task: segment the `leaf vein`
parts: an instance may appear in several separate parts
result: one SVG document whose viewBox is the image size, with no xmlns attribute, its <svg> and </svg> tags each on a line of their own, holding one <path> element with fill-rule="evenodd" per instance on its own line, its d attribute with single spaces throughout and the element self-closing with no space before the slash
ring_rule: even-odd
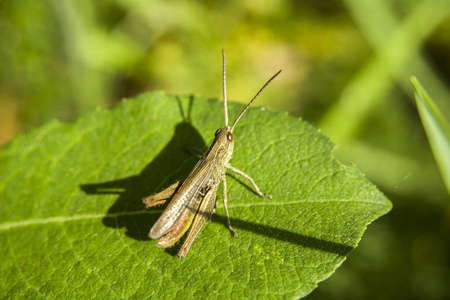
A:
<svg viewBox="0 0 450 300">
<path fill-rule="evenodd" d="M 55 223 L 62 223 L 89 219 L 112 218 L 116 218 L 120 216 L 125 216 L 145 214 L 160 214 L 162 210 L 152 210 L 150 211 L 144 210 L 138 211 L 131 211 L 108 214 L 91 214 L 68 216 L 41 218 L 12 222 L 7 222 L 0 224 L 0 231 L 6 231 L 10 229 L 35 225 L 41 225 Z M 378 201 L 376 201 L 357 199 L 353 199 L 318 199 L 289 201 L 280 203 L 273 202 L 273 203 L 266 202 L 245 204 L 245 203 L 229 205 L 229 208 L 242 208 L 258 206 L 279 206 L 300 204 L 309 203 L 327 203 L 336 202 L 351 203 L 374 204 L 389 208 L 391 206 Z"/>
</svg>

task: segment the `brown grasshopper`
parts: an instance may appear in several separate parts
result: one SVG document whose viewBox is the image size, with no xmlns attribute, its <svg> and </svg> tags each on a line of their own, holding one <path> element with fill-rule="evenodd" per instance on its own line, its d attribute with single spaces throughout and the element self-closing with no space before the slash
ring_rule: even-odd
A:
<svg viewBox="0 0 450 300">
<path fill-rule="evenodd" d="M 234 236 L 238 234 L 231 228 L 227 204 L 226 168 L 249 180 L 259 196 L 271 198 L 273 196 L 263 194 L 250 176 L 243 172 L 231 166 L 229 162 L 232 156 L 234 144 L 233 130 L 238 121 L 254 101 L 266 87 L 281 71 L 279 71 L 271 78 L 265 84 L 248 104 L 236 119 L 231 127 L 228 124 L 226 88 L 226 62 L 225 51 L 222 51 L 223 61 L 223 84 L 225 127 L 218 129 L 215 133 L 214 141 L 207 151 L 203 153 L 200 160 L 185 180 L 173 184 L 161 192 L 152 196 L 144 197 L 143 202 L 147 208 L 164 203 L 172 198 L 167 207 L 151 229 L 149 237 L 153 239 L 159 238 L 158 245 L 162 247 L 167 247 L 171 246 L 182 237 L 192 224 L 192 228 L 177 255 L 181 258 L 187 254 L 194 240 L 202 228 L 206 220 L 210 220 L 210 216 L 214 213 L 217 202 L 216 192 L 221 180 L 223 184 L 223 201 L 228 222 L 227 227 Z"/>
</svg>

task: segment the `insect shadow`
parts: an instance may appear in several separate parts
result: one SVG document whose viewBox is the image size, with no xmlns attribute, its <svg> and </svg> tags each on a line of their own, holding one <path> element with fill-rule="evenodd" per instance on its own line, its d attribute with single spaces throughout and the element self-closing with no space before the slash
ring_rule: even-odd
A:
<svg viewBox="0 0 450 300">
<path fill-rule="evenodd" d="M 192 96 L 189 100 L 189 106 L 185 116 L 180 99 L 177 99 L 183 121 L 176 125 L 173 136 L 167 144 L 161 151 L 139 174 L 107 182 L 83 184 L 79 187 L 88 195 L 97 194 L 117 194 L 118 198 L 106 213 L 102 221 L 105 226 L 113 228 L 126 228 L 126 235 L 137 240 L 149 240 L 148 234 L 151 227 L 162 212 L 162 209 L 153 209 L 154 213 L 146 213 L 142 198 L 160 191 L 164 188 L 176 181 L 184 179 L 189 173 L 195 165 L 199 158 L 197 154 L 190 153 L 193 148 L 206 149 L 206 145 L 198 131 L 192 126 L 189 118 L 194 99 Z"/>
<path fill-rule="evenodd" d="M 190 97 L 187 115 L 184 114 L 180 99 L 177 99 L 183 121 L 176 125 L 173 136 L 162 150 L 139 174 L 107 182 L 97 183 L 81 184 L 80 189 L 89 195 L 96 195 L 117 194 L 118 198 L 108 210 L 102 220 L 105 226 L 116 229 L 125 228 L 127 236 L 140 241 L 149 241 L 149 231 L 164 209 L 153 209 L 154 213 L 147 213 L 142 202 L 142 198 L 160 191 L 176 181 L 186 178 L 199 159 L 198 155 L 192 153 L 192 149 L 206 150 L 208 148 L 198 131 L 190 122 L 189 118 L 194 99 Z M 230 217 L 233 227 L 241 230 L 250 231 L 256 234 L 306 247 L 347 256 L 354 248 L 349 246 L 303 235 L 274 227 L 250 222 Z M 212 222 L 216 222 L 224 225 L 224 235 L 226 235 L 226 216 L 215 213 L 212 217 Z M 244 188 L 255 193 L 249 185 L 235 176 L 227 174 L 232 180 L 236 180 Z M 166 252 L 172 255 L 176 255 L 178 247 L 165 248 Z M 185 237 L 180 239 L 182 244 Z"/>
</svg>

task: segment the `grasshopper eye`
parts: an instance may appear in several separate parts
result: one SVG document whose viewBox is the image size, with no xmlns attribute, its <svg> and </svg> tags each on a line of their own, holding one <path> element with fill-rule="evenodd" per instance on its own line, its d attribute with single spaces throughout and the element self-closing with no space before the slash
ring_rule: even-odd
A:
<svg viewBox="0 0 450 300">
<path fill-rule="evenodd" d="M 232 142 L 234 138 L 232 133 L 230 132 L 227 133 L 227 138 L 229 142 Z"/>
</svg>

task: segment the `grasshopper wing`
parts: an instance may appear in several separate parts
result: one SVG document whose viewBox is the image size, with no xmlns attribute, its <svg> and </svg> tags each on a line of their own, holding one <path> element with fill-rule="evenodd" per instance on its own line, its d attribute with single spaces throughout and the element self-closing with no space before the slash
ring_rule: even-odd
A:
<svg viewBox="0 0 450 300">
<path fill-rule="evenodd" d="M 198 195 L 201 190 L 205 190 L 207 184 L 211 176 L 213 168 L 213 161 L 201 159 L 197 164 L 178 190 L 169 204 L 152 228 L 149 235 L 153 240 L 167 234 L 171 230 L 176 228 L 174 228 L 179 219 L 183 222 L 187 229 L 192 221 L 192 218 L 189 218 L 190 214 L 195 214 L 200 203 Z M 189 220 L 188 224 L 185 223 Z"/>
<path fill-rule="evenodd" d="M 197 236 L 201 230 L 206 220 L 210 220 L 211 215 L 214 209 L 216 200 L 215 199 L 218 186 L 218 182 L 213 184 L 209 190 L 208 190 L 203 198 L 199 208 L 195 215 L 191 230 L 189 232 L 188 236 L 182 246 L 177 255 L 181 258 L 182 257 L 186 256 L 194 240 Z"/>
</svg>

